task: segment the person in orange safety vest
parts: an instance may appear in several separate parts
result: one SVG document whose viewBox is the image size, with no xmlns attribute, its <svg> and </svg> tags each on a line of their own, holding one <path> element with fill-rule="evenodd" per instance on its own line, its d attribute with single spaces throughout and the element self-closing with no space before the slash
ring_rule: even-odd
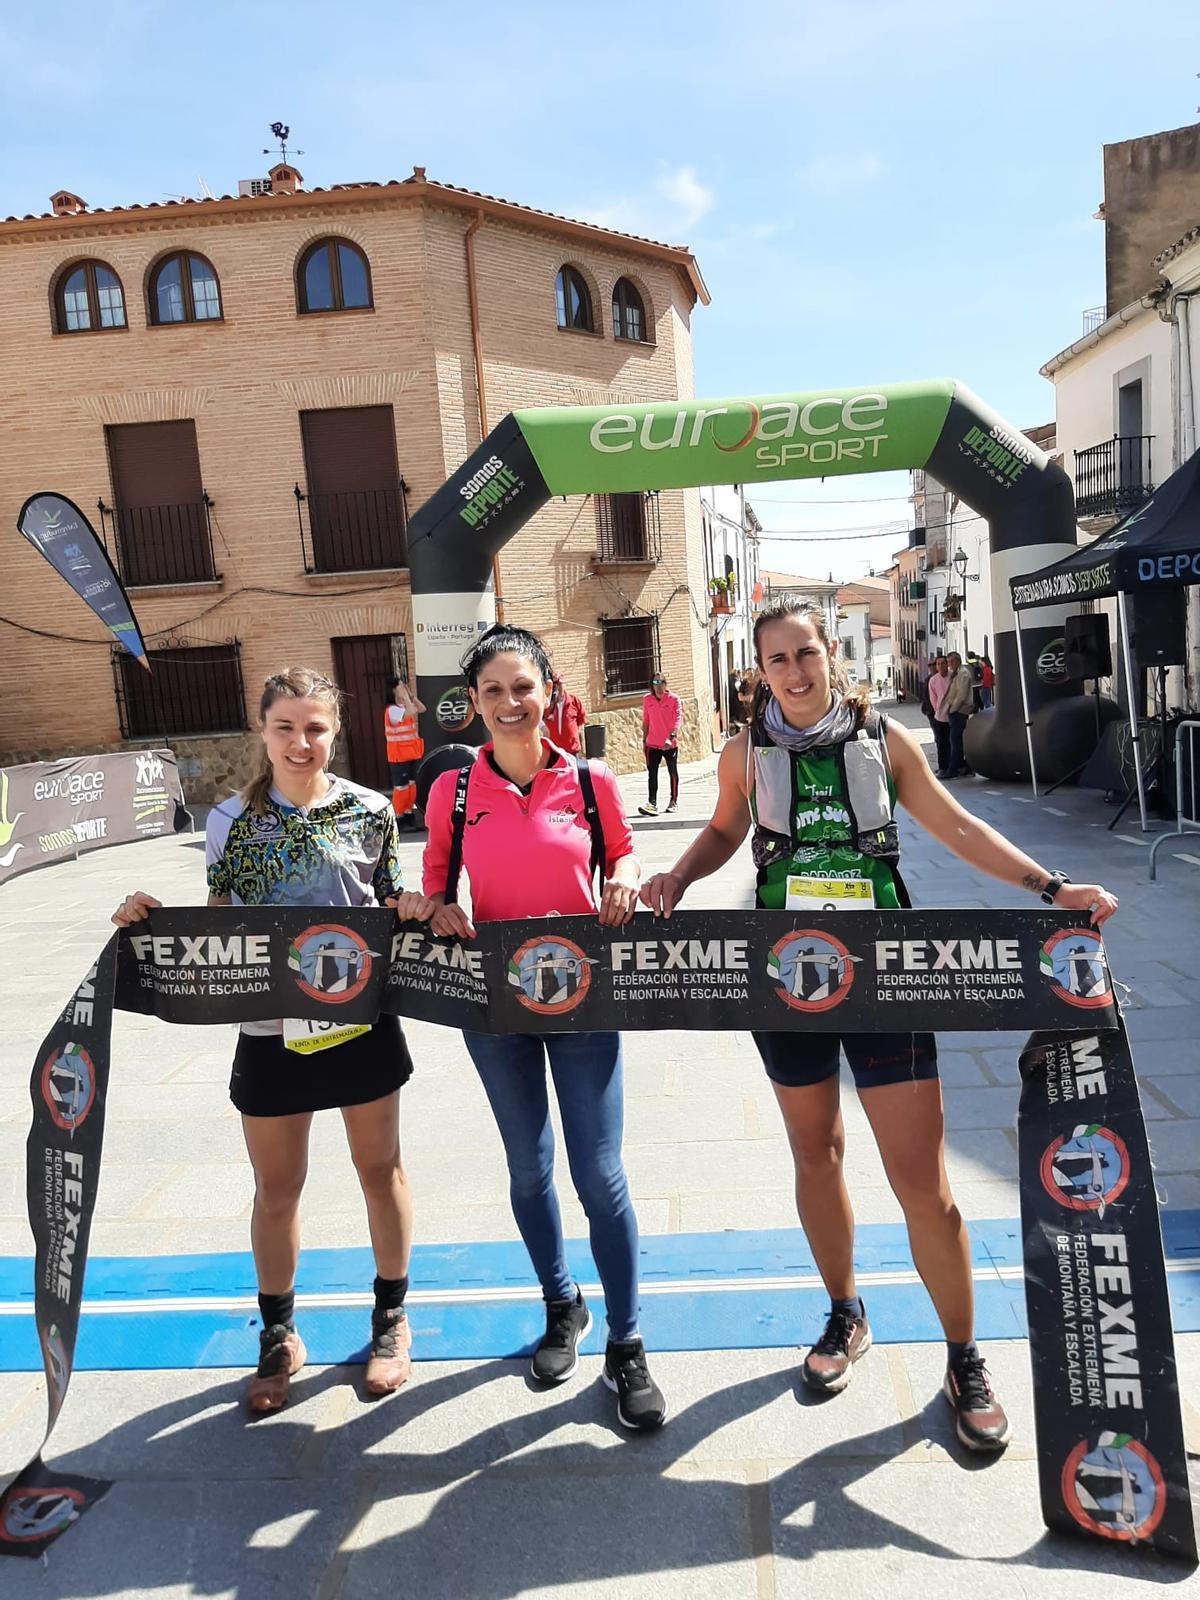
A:
<svg viewBox="0 0 1200 1600">
<path fill-rule="evenodd" d="M 400 677 L 391 677 L 389 683 L 392 699 L 383 712 L 388 766 L 392 785 L 392 805 L 400 827 L 415 827 L 417 823 L 415 810 L 417 767 L 424 753 L 424 744 L 420 736 L 417 718 L 426 708 Z"/>
</svg>

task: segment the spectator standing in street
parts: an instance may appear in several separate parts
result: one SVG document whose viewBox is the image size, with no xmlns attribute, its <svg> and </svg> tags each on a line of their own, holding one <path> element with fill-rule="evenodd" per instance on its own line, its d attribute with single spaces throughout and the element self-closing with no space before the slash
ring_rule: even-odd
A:
<svg viewBox="0 0 1200 1600">
<path fill-rule="evenodd" d="M 416 827 L 416 780 L 417 770 L 424 753 L 424 745 L 419 730 L 418 717 L 426 708 L 399 676 L 393 676 L 388 683 L 391 698 L 384 711 L 384 727 L 387 757 L 392 788 L 392 805 L 399 827 Z"/>
<path fill-rule="evenodd" d="M 986 654 L 980 658 L 981 673 L 980 675 L 979 698 L 981 709 L 987 710 L 992 709 L 994 684 L 995 680 L 993 666 Z"/>
<path fill-rule="evenodd" d="M 949 731 L 949 762 L 944 776 L 951 778 L 970 774 L 970 769 L 966 766 L 963 753 L 963 737 L 966 724 L 974 708 L 975 681 L 970 668 L 965 665 L 959 652 L 949 652 L 947 658 L 949 673 L 949 685 L 941 706 Z"/>
<path fill-rule="evenodd" d="M 582 747 L 582 726 L 586 720 L 586 712 L 580 699 L 566 689 L 561 673 L 555 672 L 551 680 L 551 693 L 543 723 L 547 736 L 555 747 L 568 754 L 580 754 Z"/>
<path fill-rule="evenodd" d="M 677 808 L 679 787 L 677 757 L 677 747 L 682 711 L 680 698 L 668 690 L 666 677 L 658 672 L 652 676 L 650 692 L 643 699 L 643 739 L 648 771 L 648 803 L 638 807 L 642 815 L 657 816 L 658 774 L 660 765 L 665 759 L 670 783 L 670 797 L 666 810 L 673 813 Z"/>
<path fill-rule="evenodd" d="M 949 771 L 950 744 L 949 727 L 942 710 L 946 694 L 950 685 L 947 657 L 943 654 L 935 656 L 930 673 L 923 686 L 921 708 L 929 723 L 934 736 L 937 760 L 936 770 L 938 778 L 944 778 Z"/>
</svg>

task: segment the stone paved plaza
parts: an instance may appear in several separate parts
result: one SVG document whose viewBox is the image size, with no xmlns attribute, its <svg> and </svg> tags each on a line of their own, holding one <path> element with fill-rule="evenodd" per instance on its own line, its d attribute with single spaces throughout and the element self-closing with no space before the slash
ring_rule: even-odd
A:
<svg viewBox="0 0 1200 1600">
<path fill-rule="evenodd" d="M 1038 1511 L 1027 1345 L 1017 1338 L 985 1346 L 1016 1435 L 1003 1459 L 977 1462 L 958 1447 L 939 1388 L 944 1352 L 939 1342 L 878 1343 L 843 1396 L 817 1404 L 798 1382 L 795 1348 L 723 1348 L 665 1351 L 653 1360 L 673 1415 L 659 1436 L 622 1437 L 592 1353 L 573 1382 L 549 1394 L 532 1391 L 524 1360 L 421 1360 L 421 1309 L 413 1304 L 415 1375 L 397 1397 L 367 1405 L 354 1367 L 306 1368 L 283 1415 L 250 1424 L 237 1407 L 244 1369 L 78 1371 L 49 1453 L 62 1468 L 115 1478 L 111 1493 L 38 1562 L 5 1564 L 0 1581 L 5 1599 L 140 1596 L 353 1600 L 410 1593 L 424 1600 L 501 1600 L 520 1595 L 781 1600 L 830 1592 L 856 1597 L 1026 1596 L 1077 1581 L 1116 1596 L 1157 1585 L 1200 1596 L 1200 1577 L 1154 1556 L 1045 1534 Z M 1128 1020 L 1164 1206 L 1200 1208 L 1200 862 L 1163 850 L 1157 884 L 1147 881 L 1148 844 L 1128 818 L 1114 833 L 1101 795 L 1070 789 L 1037 801 L 1028 790 L 965 780 L 959 798 L 1050 867 L 1102 881 L 1122 897 L 1107 939 L 1114 976 L 1128 987 Z M 93 1257 L 246 1251 L 252 1180 L 226 1090 L 233 1033 L 119 1015 Z M 790 1165 L 775 1106 L 748 1035 L 640 1034 L 626 1039 L 626 1158 L 643 1236 L 695 1235 L 794 1227 Z M 0 1068 L 0 1255 L 29 1256 L 23 1171 L 30 1068 L 43 1033 L 108 933 L 107 915 L 123 893 L 140 886 L 175 904 L 204 900 L 200 838 L 187 835 L 99 852 L 13 881 L 0 901 L 6 1037 Z M 407 1028 L 418 1070 L 403 1098 L 404 1144 L 423 1245 L 515 1240 L 499 1137 L 457 1034 L 417 1023 Z M 941 1055 L 952 1183 L 968 1219 L 1015 1219 L 1016 1035 L 946 1035 Z M 318 1116 L 303 1214 L 306 1247 L 362 1246 L 365 1221 L 337 1114 Z M 979 907 L 1027 902 L 938 852 L 911 826 L 905 829 L 906 875 L 918 904 Z M 41 1375 L 0 1371 L 0 1482 L 38 1447 L 46 1413 Z M 685 769 L 680 813 L 637 822 L 636 837 L 649 871 L 669 864 L 707 814 L 715 788 L 712 761 Z M 899 1222 L 859 1105 L 847 1083 L 848 1177 L 862 1224 Z M 691 894 L 688 905 L 748 904 L 752 877 L 747 853 Z M 1179 1337 L 1189 1447 L 1200 1452 L 1200 1334 Z M 560 1180 L 568 1237 L 587 1232 L 564 1170 Z M 421 842 L 404 844 L 406 872 L 416 881 Z M 621 780 L 632 809 L 644 791 L 637 777 Z"/>
</svg>

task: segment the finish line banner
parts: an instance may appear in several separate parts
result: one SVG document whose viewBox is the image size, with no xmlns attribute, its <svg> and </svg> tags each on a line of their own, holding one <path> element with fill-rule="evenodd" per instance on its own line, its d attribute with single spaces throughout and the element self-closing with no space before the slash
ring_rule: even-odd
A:
<svg viewBox="0 0 1200 1600">
<path fill-rule="evenodd" d="M 33 1121 L 27 1149 L 28 1209 L 36 1246 L 34 1310 L 49 1388 L 46 1446 L 70 1383 L 102 1150 L 113 1010 L 124 1009 L 183 1023 L 228 1023 L 285 1016 L 333 1028 L 372 1022 L 381 1011 L 479 1031 L 541 1033 L 583 1030 L 949 1031 L 1038 1029 L 1021 1059 L 1020 1176 L 1043 1519 L 1051 1527 L 1196 1556 L 1157 1206 L 1135 1078 L 1100 939 L 1064 912 L 898 912 L 796 916 L 788 912 L 683 912 L 665 922 L 641 915 L 623 929 L 604 929 L 593 916 L 486 925 L 471 943 L 435 938 L 422 924 L 398 924 L 390 911 L 304 908 L 159 909 L 135 930 L 114 935 L 47 1035 L 31 1074 Z M 37 1556 L 110 1486 L 48 1470 L 40 1452 L 0 1498 L 0 1554 Z"/>
</svg>

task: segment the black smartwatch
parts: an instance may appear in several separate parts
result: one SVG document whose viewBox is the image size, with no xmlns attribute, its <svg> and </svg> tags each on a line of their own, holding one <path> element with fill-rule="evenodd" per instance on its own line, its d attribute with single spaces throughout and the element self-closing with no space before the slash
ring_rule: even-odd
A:
<svg viewBox="0 0 1200 1600">
<path fill-rule="evenodd" d="M 1050 877 L 1040 893 L 1041 900 L 1048 905 L 1053 905 L 1057 894 L 1063 885 L 1071 881 L 1066 874 L 1056 870 Z"/>
</svg>

